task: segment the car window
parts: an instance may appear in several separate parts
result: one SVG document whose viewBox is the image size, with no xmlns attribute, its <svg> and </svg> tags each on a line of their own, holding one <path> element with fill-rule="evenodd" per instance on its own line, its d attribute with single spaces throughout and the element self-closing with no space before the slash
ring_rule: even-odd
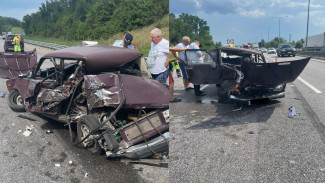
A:
<svg viewBox="0 0 325 183">
<path fill-rule="evenodd" d="M 293 46 L 289 45 L 282 45 L 281 48 L 291 48 Z"/>
<path fill-rule="evenodd" d="M 13 40 L 15 36 L 13 35 L 8 35 L 7 38 L 7 40 Z"/>
<path fill-rule="evenodd" d="M 213 62 L 213 58 L 210 55 L 206 50 L 197 49 L 193 49 L 191 50 L 187 50 L 185 51 L 186 55 L 186 59 L 188 64 L 205 63 L 211 63 Z"/>
</svg>

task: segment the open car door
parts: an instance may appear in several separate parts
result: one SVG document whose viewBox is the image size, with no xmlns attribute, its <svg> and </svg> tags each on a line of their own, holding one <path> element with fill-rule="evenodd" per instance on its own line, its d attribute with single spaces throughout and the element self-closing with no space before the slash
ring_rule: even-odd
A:
<svg viewBox="0 0 325 183">
<path fill-rule="evenodd" d="M 16 77 L 21 74 L 27 74 L 28 71 L 32 70 L 36 67 L 37 63 L 37 59 L 36 50 L 35 48 L 33 51 L 21 53 L 10 53 L 0 52 L 0 77 L 6 79 L 8 79 Z"/>
<path fill-rule="evenodd" d="M 220 69 L 220 65 L 218 62 L 218 54 L 217 50 L 209 51 L 208 51 L 201 49 L 193 49 L 189 50 L 186 50 L 185 52 L 187 63 L 188 64 L 186 69 L 188 74 L 188 81 L 196 85 L 203 84 L 219 84 Z"/>
</svg>

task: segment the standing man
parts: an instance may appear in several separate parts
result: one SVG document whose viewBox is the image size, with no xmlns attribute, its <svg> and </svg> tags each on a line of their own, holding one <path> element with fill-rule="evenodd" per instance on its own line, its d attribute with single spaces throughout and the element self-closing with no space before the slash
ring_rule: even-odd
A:
<svg viewBox="0 0 325 183">
<path fill-rule="evenodd" d="M 188 64 L 189 62 L 196 63 L 203 63 L 203 57 L 204 53 L 198 50 L 196 51 L 190 51 L 188 55 Z M 200 85 L 194 85 L 194 89 L 196 97 L 197 96 L 205 96 L 206 94 L 204 92 L 200 91 Z M 199 49 L 200 43 L 198 40 L 194 40 L 193 43 L 190 44 L 189 48 L 192 49 Z"/>
<path fill-rule="evenodd" d="M 160 29 L 156 28 L 151 31 L 150 36 L 151 41 L 152 41 L 151 45 L 151 49 L 148 56 L 147 61 L 149 69 L 151 73 L 153 79 L 161 82 L 162 83 L 166 83 L 169 71 L 167 62 L 169 61 L 169 41 L 163 38 L 162 39 L 162 34 Z"/>
<path fill-rule="evenodd" d="M 117 47 L 122 47 L 138 51 L 137 47 L 132 43 L 133 37 L 131 34 L 127 33 L 125 33 L 122 38 L 122 40 L 116 40 L 112 46 Z"/>
<path fill-rule="evenodd" d="M 15 45 L 14 46 L 14 51 L 16 52 L 20 52 L 21 50 L 20 43 L 21 39 L 20 39 L 18 34 L 14 37 L 13 41 Z"/>
<path fill-rule="evenodd" d="M 180 51 L 177 56 L 175 52 L 172 52 L 174 57 L 179 61 L 179 64 L 182 72 L 183 78 L 183 82 L 185 90 L 188 91 L 193 88 L 189 86 L 190 84 L 188 80 L 188 76 L 186 70 L 186 66 L 187 64 L 185 55 L 185 51 Z M 176 48 L 189 48 L 190 38 L 188 36 L 184 36 L 182 40 L 182 43 L 177 44 L 175 47 Z"/>
</svg>

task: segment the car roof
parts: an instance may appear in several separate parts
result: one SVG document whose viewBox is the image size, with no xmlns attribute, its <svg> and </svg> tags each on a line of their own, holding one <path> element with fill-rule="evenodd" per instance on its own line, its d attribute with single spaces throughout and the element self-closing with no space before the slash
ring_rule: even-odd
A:
<svg viewBox="0 0 325 183">
<path fill-rule="evenodd" d="M 219 49 L 222 51 L 229 52 L 227 53 L 242 54 L 262 54 L 258 51 L 257 51 L 249 49 L 244 48 L 228 47 L 220 47 Z"/>
<path fill-rule="evenodd" d="M 81 45 L 77 46 L 74 46 L 54 51 L 47 54 L 41 58 L 57 58 L 77 60 L 82 60 L 86 62 L 85 66 L 86 66 L 87 70 L 91 72 L 100 72 L 103 70 L 111 68 L 115 68 L 125 64 L 131 61 L 136 59 L 142 55 L 140 52 L 131 49 L 100 45 L 92 46 Z"/>
</svg>

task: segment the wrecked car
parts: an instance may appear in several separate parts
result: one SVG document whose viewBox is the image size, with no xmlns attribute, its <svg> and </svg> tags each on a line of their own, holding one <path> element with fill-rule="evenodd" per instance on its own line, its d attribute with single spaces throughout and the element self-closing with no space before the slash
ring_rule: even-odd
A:
<svg viewBox="0 0 325 183">
<path fill-rule="evenodd" d="M 149 79 L 150 75 L 140 52 L 128 49 L 105 46 L 76 46 L 54 51 L 43 56 L 40 60 L 36 68 L 23 75 L 9 79 L 6 83 L 9 91 L 8 104 L 15 111 L 27 111 L 37 114 L 68 124 L 71 136 L 71 124 L 76 123 L 78 140 L 73 145 L 80 145 L 96 154 L 101 154 L 105 153 L 107 157 L 126 157 L 134 159 L 143 158 L 153 155 L 158 156 L 168 151 L 169 131 L 169 93 L 167 88 L 159 82 Z"/>
<path fill-rule="evenodd" d="M 285 91 L 286 83 L 293 82 L 303 70 L 309 61 L 310 57 L 292 61 L 278 62 L 267 63 L 262 52 L 240 48 L 222 47 L 216 50 L 186 50 L 187 63 L 187 70 L 189 77 L 189 81 L 196 85 L 203 84 L 216 84 L 218 89 L 217 94 L 220 101 L 231 100 L 246 102 L 257 99 L 273 99 L 285 97 Z"/>
</svg>

